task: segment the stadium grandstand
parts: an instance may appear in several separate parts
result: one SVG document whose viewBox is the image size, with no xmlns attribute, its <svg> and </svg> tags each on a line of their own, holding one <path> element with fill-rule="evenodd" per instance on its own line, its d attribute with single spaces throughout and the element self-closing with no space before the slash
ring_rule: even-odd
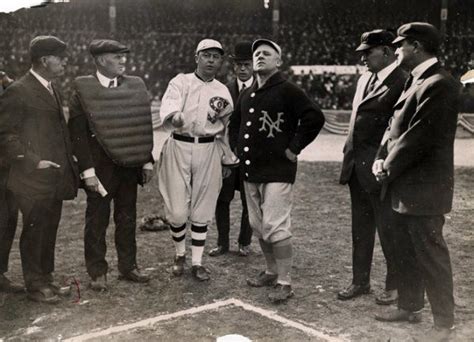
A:
<svg viewBox="0 0 474 342">
<path fill-rule="evenodd" d="M 403 23 L 413 21 L 427 21 L 439 27 L 445 38 L 440 59 L 447 69 L 457 78 L 474 67 L 474 7 L 471 0 L 417 0 L 417 5 L 412 7 L 412 0 L 290 0 L 132 0 L 72 0 L 41 8 L 23 9 L 10 14 L 0 14 L 0 61 L 4 70 L 15 79 L 29 69 L 28 44 L 32 37 L 41 34 L 55 34 L 69 44 L 69 63 L 66 76 L 62 80 L 67 100 L 71 80 L 77 75 L 92 72 L 93 68 L 88 50 L 91 39 L 112 37 L 125 43 L 131 47 L 128 73 L 140 76 L 146 81 L 152 97 L 158 102 L 169 80 L 178 73 L 192 71 L 195 65 L 193 53 L 196 43 L 204 37 L 211 37 L 221 41 L 225 49 L 230 52 L 234 44 L 241 39 L 253 40 L 259 37 L 271 37 L 280 43 L 284 52 L 284 65 L 287 76 L 305 89 L 310 96 L 325 110 L 350 110 L 359 68 L 339 68 L 343 66 L 355 66 L 360 62 L 354 49 L 358 45 L 361 33 L 376 28 L 396 29 Z M 226 61 L 219 76 L 222 81 L 230 76 L 230 62 Z"/>
</svg>

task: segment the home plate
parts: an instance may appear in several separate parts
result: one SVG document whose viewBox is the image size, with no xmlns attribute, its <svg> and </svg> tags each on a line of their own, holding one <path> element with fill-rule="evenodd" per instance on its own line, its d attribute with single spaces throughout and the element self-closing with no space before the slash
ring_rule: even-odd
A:
<svg viewBox="0 0 474 342">
<path fill-rule="evenodd" d="M 227 300 L 217 302 L 173 313 L 160 315 L 137 322 L 116 326 L 63 340 L 66 341 L 148 341 L 152 340 L 159 341 L 207 341 L 230 342 L 270 341 L 347 341 L 342 337 L 333 335 L 326 331 L 317 330 L 305 323 L 291 320 L 279 315 L 272 311 L 260 308 L 232 298 Z"/>
</svg>

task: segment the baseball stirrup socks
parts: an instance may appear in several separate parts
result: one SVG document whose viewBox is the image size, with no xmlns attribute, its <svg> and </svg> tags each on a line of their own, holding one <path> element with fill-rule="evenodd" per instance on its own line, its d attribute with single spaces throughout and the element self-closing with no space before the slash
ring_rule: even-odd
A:
<svg viewBox="0 0 474 342">
<path fill-rule="evenodd" d="M 277 274 L 277 266 L 275 258 L 273 254 L 272 245 L 271 243 L 267 242 L 266 243 L 263 239 L 259 239 L 259 243 L 262 251 L 264 255 L 266 263 L 266 273 L 269 274 Z"/>
<path fill-rule="evenodd" d="M 273 244 L 273 254 L 275 258 L 278 272 L 278 278 L 277 282 L 284 285 L 288 285 L 291 284 L 291 272 L 293 257 L 292 244 L 291 237 L 282 241 L 279 241 Z"/>
<path fill-rule="evenodd" d="M 183 225 L 179 227 L 175 227 L 171 225 L 170 226 L 170 230 L 172 238 L 174 242 L 176 253 L 176 255 L 182 256 L 185 255 L 185 242 L 186 228 L 186 224 L 183 224 Z"/>
<path fill-rule="evenodd" d="M 193 224 L 191 227 L 191 232 L 192 244 L 191 248 L 192 252 L 192 265 L 201 265 L 204 248 L 207 235 L 207 226 L 197 226 Z"/>
</svg>

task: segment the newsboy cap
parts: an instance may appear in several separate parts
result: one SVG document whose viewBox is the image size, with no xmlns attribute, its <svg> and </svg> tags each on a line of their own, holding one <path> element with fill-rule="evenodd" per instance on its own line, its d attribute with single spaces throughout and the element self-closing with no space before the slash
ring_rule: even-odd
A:
<svg viewBox="0 0 474 342">
<path fill-rule="evenodd" d="M 89 48 L 91 55 L 96 56 L 101 54 L 110 53 L 129 53 L 130 51 L 128 47 L 121 43 L 117 41 L 108 39 L 96 39 L 91 42 Z"/>
<path fill-rule="evenodd" d="M 231 58 L 235 60 L 251 60 L 252 58 L 252 42 L 248 41 L 241 41 L 236 44 L 234 48 L 234 53 L 230 55 Z"/>
<path fill-rule="evenodd" d="M 219 50 L 222 55 L 224 54 L 224 51 L 220 42 L 217 41 L 212 39 L 204 39 L 200 41 L 196 49 L 196 52 L 194 53 L 198 54 L 201 51 L 211 49 L 215 49 Z"/>
<path fill-rule="evenodd" d="M 53 55 L 54 56 L 66 56 L 66 52 L 67 44 L 58 38 L 54 36 L 37 36 L 31 40 L 29 47 L 30 55 L 31 59 L 36 59 L 40 57 Z"/>
<path fill-rule="evenodd" d="M 376 29 L 368 32 L 364 32 L 361 36 L 361 41 L 360 45 L 356 49 L 356 51 L 362 51 L 367 50 L 373 47 L 380 46 L 393 46 L 392 42 L 395 38 L 395 36 L 392 32 L 385 30 L 380 29 Z"/>
<path fill-rule="evenodd" d="M 252 54 L 259 46 L 263 45 L 267 45 L 274 49 L 280 56 L 282 52 L 280 46 L 274 42 L 268 39 L 258 39 L 254 41 L 252 45 Z"/>
<path fill-rule="evenodd" d="M 409 38 L 423 42 L 433 48 L 437 49 L 441 42 L 441 38 L 439 33 L 435 26 L 428 23 L 422 22 L 413 22 L 402 25 L 398 28 L 397 33 L 397 38 L 392 42 L 395 44 L 400 42 L 405 39 Z"/>
</svg>

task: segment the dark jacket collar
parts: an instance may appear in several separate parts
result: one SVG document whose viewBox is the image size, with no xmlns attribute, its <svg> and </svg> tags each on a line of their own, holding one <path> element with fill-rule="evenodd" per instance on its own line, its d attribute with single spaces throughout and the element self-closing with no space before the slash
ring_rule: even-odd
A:
<svg viewBox="0 0 474 342">
<path fill-rule="evenodd" d="M 280 71 L 278 71 L 278 72 L 271 76 L 265 83 L 261 88 L 258 88 L 258 82 L 256 79 L 253 84 L 253 89 L 255 89 L 255 91 L 260 91 L 274 86 L 284 82 L 287 80 L 285 79 Z"/>
</svg>

